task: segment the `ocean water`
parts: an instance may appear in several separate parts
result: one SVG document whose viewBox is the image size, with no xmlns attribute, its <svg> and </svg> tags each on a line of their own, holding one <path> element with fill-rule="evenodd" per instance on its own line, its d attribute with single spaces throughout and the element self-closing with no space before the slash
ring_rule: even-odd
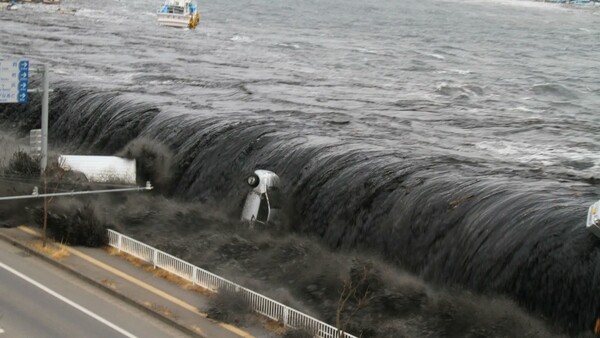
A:
<svg viewBox="0 0 600 338">
<path fill-rule="evenodd" d="M 477 293 L 505 295 L 530 311 L 541 314 L 572 334 L 589 331 L 600 314 L 600 241 L 584 229 L 588 205 L 599 199 L 600 154 L 600 7 L 573 7 L 519 0 L 321 1 L 278 2 L 262 0 L 200 3 L 201 23 L 195 31 L 159 27 L 154 13 L 161 3 L 141 0 L 118 1 L 64 0 L 60 6 L 25 4 L 18 11 L 0 11 L 0 57 L 5 58 L 27 57 L 34 65 L 47 62 L 52 72 L 51 142 L 76 152 L 113 154 L 138 136 L 156 139 L 174 151 L 175 173 L 170 193 L 181 200 L 214 201 L 232 215 L 240 205 L 227 202 L 243 196 L 242 178 L 256 168 L 273 170 L 282 177 L 290 202 L 291 232 L 318 236 L 333 250 L 366 249 L 434 284 L 457 285 Z M 39 99 L 28 106 L 4 106 L 3 122 L 23 132 L 34 126 Z"/>
</svg>

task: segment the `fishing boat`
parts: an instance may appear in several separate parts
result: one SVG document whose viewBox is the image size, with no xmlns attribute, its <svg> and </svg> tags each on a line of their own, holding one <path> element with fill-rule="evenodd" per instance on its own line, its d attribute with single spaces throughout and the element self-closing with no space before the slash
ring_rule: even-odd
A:
<svg viewBox="0 0 600 338">
<path fill-rule="evenodd" d="M 195 28 L 199 22 L 200 16 L 198 9 L 197 4 L 194 0 L 166 0 L 164 4 L 157 13 L 159 25 L 166 26 L 184 28 Z"/>
<path fill-rule="evenodd" d="M 60 0 L 42 0 L 42 3 L 47 4 L 59 4 L 60 2 Z"/>
</svg>

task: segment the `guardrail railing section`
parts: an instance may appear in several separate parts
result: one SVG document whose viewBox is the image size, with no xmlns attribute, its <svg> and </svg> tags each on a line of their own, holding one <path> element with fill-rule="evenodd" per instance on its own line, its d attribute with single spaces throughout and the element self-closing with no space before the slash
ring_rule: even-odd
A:
<svg viewBox="0 0 600 338">
<path fill-rule="evenodd" d="M 319 338 L 358 338 L 345 332 L 341 333 L 334 327 L 260 294 L 248 289 L 203 269 L 197 267 L 176 257 L 112 230 L 108 230 L 109 245 L 117 249 L 154 265 L 154 267 L 163 269 L 195 284 L 214 292 L 225 291 L 239 294 L 254 311 L 271 319 L 278 321 L 286 327 L 306 330 Z"/>
</svg>

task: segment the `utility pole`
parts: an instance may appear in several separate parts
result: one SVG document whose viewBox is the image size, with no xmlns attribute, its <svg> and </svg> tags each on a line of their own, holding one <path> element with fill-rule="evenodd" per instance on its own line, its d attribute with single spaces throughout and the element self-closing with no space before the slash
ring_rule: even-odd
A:
<svg viewBox="0 0 600 338">
<path fill-rule="evenodd" d="M 48 120 L 49 98 L 49 79 L 48 64 L 42 64 L 42 69 L 43 73 L 42 82 L 43 89 L 42 100 L 42 107 L 41 130 L 41 152 L 40 161 L 41 175 L 45 175 L 47 165 L 48 153 Z"/>
<path fill-rule="evenodd" d="M 48 119 L 49 97 L 49 85 L 48 64 L 42 64 L 42 91 L 43 89 L 42 98 L 42 106 L 41 129 L 41 149 L 40 164 L 41 174 L 43 178 L 44 190 L 43 213 L 44 211 L 43 220 L 43 241 L 42 246 L 45 247 L 47 238 L 46 233 L 48 217 L 48 212 L 49 202 L 47 196 L 45 196 L 47 193 L 47 159 L 48 155 L 47 151 L 48 143 Z"/>
<path fill-rule="evenodd" d="M 43 178 L 47 167 L 48 153 L 48 125 L 49 103 L 49 92 L 53 91 L 49 87 L 49 66 L 46 64 L 41 64 L 37 71 L 42 73 L 42 88 L 31 89 L 27 89 L 27 93 L 42 93 L 41 116 L 41 129 L 40 164 L 40 173 Z M 26 99 L 21 102 L 26 104 Z"/>
</svg>

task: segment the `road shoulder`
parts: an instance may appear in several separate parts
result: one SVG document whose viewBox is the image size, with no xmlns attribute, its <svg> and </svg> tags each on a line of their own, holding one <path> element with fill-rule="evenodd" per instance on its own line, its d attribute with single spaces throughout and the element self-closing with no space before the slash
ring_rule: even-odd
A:
<svg viewBox="0 0 600 338">
<path fill-rule="evenodd" d="M 210 294 L 197 287 L 190 287 L 161 278 L 139 264 L 133 265 L 136 261 L 126 260 L 103 249 L 64 246 L 50 241 L 47 250 L 42 250 L 40 240 L 35 231 L 25 227 L 0 229 L 0 238 L 68 272 L 72 275 L 152 315 L 156 318 L 179 329 L 189 335 L 199 337 L 249 338 L 256 337 L 279 337 L 275 333 L 267 330 L 259 325 L 250 326 L 241 328 L 209 319 L 205 313 L 210 305 Z"/>
</svg>

